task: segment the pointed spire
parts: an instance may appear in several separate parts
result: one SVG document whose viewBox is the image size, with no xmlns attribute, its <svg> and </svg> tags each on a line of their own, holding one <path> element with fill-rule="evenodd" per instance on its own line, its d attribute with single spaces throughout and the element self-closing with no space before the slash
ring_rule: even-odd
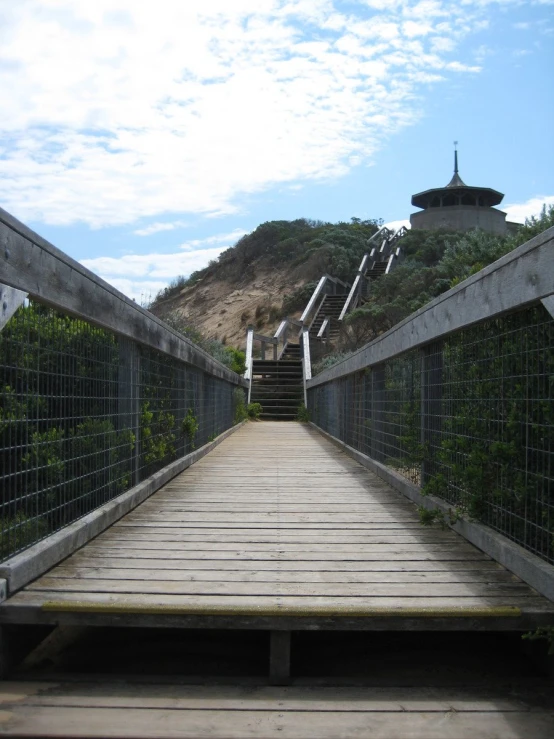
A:
<svg viewBox="0 0 554 739">
<path fill-rule="evenodd" d="M 454 148 L 455 146 L 454 155 L 454 174 L 451 180 L 446 187 L 462 187 L 466 186 L 462 180 L 458 173 L 458 155 L 457 148 L 458 142 L 454 140 Z"/>
<path fill-rule="evenodd" d="M 457 146 L 458 142 L 454 141 L 455 152 L 455 156 L 454 161 L 455 162 L 454 167 L 454 174 L 458 174 L 458 157 Z"/>
</svg>

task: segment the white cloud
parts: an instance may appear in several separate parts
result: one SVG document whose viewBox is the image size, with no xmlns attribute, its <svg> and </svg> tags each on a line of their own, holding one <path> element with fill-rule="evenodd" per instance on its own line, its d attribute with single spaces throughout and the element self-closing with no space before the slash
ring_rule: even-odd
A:
<svg viewBox="0 0 554 739">
<path fill-rule="evenodd" d="M 523 203 L 508 204 L 500 207 L 503 211 L 507 213 L 507 220 L 515 222 L 524 223 L 526 219 L 534 216 L 538 216 L 544 206 L 548 207 L 554 205 L 554 195 L 548 196 L 536 196 Z"/>
<path fill-rule="evenodd" d="M 177 252 L 164 254 L 156 253 L 144 255 L 129 254 L 118 257 L 103 257 L 81 260 L 83 265 L 108 280 L 112 277 L 131 277 L 148 279 L 157 278 L 169 280 L 180 275 L 187 276 L 193 272 L 206 266 L 210 260 L 216 259 L 226 246 L 192 251 L 181 250 Z"/>
<path fill-rule="evenodd" d="M 202 239 L 191 240 L 180 245 L 177 251 L 163 254 L 153 253 L 144 255 L 126 254 L 119 257 L 100 257 L 81 260 L 81 264 L 97 274 L 115 287 L 140 303 L 148 302 L 146 296 L 153 296 L 177 276 L 188 276 L 193 272 L 206 267 L 210 261 L 216 260 L 223 251 L 237 242 L 246 232 L 242 229 L 237 229 L 230 233 L 218 234 Z"/>
<path fill-rule="evenodd" d="M 476 0 L 372 0 L 344 5 L 340 0 L 162 0 L 17 0 L 0 11 L 0 81 L 3 109 L 0 119 L 0 201 L 21 218 L 53 224 L 87 223 L 93 227 L 154 221 L 135 230 L 140 237 L 172 229 L 162 215 L 196 213 L 214 217 L 236 212 L 239 198 L 280 183 L 288 185 L 343 176 L 361 158 L 368 163 L 387 136 L 419 119 L 418 86 L 437 83 L 451 73 L 477 72 L 464 58 L 452 58 L 461 39 L 486 24 L 487 2 Z"/>
<path fill-rule="evenodd" d="M 407 21 L 407 22 L 403 24 L 402 30 L 404 35 L 410 38 L 420 36 L 427 36 L 433 32 L 433 28 L 430 23 L 426 22 Z"/>
<path fill-rule="evenodd" d="M 512 52 L 513 57 L 520 57 L 529 55 L 533 53 L 531 50 L 527 49 L 517 49 Z"/>
<path fill-rule="evenodd" d="M 173 230 L 186 227 L 188 224 L 183 221 L 176 221 L 174 222 L 155 222 L 133 231 L 134 234 L 140 236 L 148 236 L 156 233 Z"/>
<path fill-rule="evenodd" d="M 411 225 L 409 219 L 403 219 L 401 220 L 397 220 L 388 222 L 382 225 L 391 230 L 396 231 L 403 227 L 407 229 L 411 229 Z"/>
<path fill-rule="evenodd" d="M 168 285 L 167 281 L 163 281 L 143 280 L 135 281 L 126 278 L 110 277 L 103 278 L 117 289 L 135 301 L 140 305 L 147 307 L 158 293 Z"/>
<path fill-rule="evenodd" d="M 213 235 L 202 239 L 190 240 L 181 245 L 181 248 L 192 249 L 204 244 L 213 244 L 225 242 L 229 245 L 235 244 L 239 239 L 247 233 L 244 229 L 238 228 L 229 233 Z"/>
</svg>

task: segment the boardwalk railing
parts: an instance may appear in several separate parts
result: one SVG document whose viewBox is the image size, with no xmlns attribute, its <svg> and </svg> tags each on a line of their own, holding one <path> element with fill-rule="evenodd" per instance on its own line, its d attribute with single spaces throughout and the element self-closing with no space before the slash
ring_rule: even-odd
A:
<svg viewBox="0 0 554 739">
<path fill-rule="evenodd" d="M 549 563 L 554 561 L 554 230 L 552 227 L 432 302 L 376 340 L 307 383 L 308 407 L 315 425 L 371 460 L 374 468 L 397 487 L 421 491 L 448 503 L 454 518 L 459 514 L 489 526 Z"/>
<path fill-rule="evenodd" d="M 172 329 L 0 209 L 0 281 L 3 293 L 21 304 L 0 330 L 0 562 L 130 490 L 234 426 L 235 404 L 245 381 Z"/>
</svg>

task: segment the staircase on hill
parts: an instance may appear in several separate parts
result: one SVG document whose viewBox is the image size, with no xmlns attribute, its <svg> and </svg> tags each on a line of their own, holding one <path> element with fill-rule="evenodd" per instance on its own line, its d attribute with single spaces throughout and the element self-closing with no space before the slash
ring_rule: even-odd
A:
<svg viewBox="0 0 554 739">
<path fill-rule="evenodd" d="M 252 325 L 248 330 L 247 335 L 245 379 L 250 380 L 249 402 L 259 403 L 262 407 L 261 418 L 268 420 L 294 420 L 297 416 L 298 410 L 304 399 L 304 380 L 311 379 L 311 362 L 313 357 L 322 358 L 336 342 L 346 315 L 367 300 L 373 281 L 388 273 L 399 260 L 400 252 L 396 242 L 406 233 L 405 227 L 395 231 L 382 226 L 369 240 L 367 244 L 375 244 L 369 253 L 364 255 L 352 285 L 327 274 L 322 276 L 299 320 L 289 317 L 284 319 L 273 337 L 256 334 Z M 261 359 L 253 359 L 253 345 L 255 341 L 261 343 Z M 273 349 L 273 360 L 265 360 L 267 348 Z M 288 341 L 290 334 L 294 334 L 294 342 Z"/>
<path fill-rule="evenodd" d="M 310 333 L 312 337 L 317 337 L 326 318 L 331 318 L 326 338 L 332 342 L 338 335 L 340 328 L 338 320 L 344 306 L 347 297 L 344 293 L 339 295 L 325 295 L 316 315 L 310 326 Z"/>
<path fill-rule="evenodd" d="M 298 409 L 304 399 L 303 374 L 300 344 L 288 343 L 285 350 L 280 359 L 276 360 L 252 360 L 252 375 L 250 397 L 250 402 L 256 402 L 261 404 L 262 408 L 261 418 L 267 420 L 294 420 L 297 416 Z"/>
<path fill-rule="evenodd" d="M 387 270 L 387 267 L 389 262 L 389 258 L 382 261 L 375 261 L 370 269 L 365 272 L 365 277 L 367 278 L 376 279 L 385 274 Z"/>
</svg>

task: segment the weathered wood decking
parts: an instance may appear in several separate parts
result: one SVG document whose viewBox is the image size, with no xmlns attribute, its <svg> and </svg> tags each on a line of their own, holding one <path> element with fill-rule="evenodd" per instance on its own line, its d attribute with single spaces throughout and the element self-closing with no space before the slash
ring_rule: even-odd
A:
<svg viewBox="0 0 554 739">
<path fill-rule="evenodd" d="M 280 629 L 324 628 L 355 629 L 529 629 L 553 619 L 554 605 L 453 532 L 422 527 L 414 505 L 305 424 L 264 422 L 248 424 L 97 538 L 0 606 L 0 620 L 6 623 L 76 623 L 181 626 L 217 626 Z"/>
<path fill-rule="evenodd" d="M 186 739 L 258 739 L 262 738 L 311 739 L 359 738 L 388 739 L 550 739 L 554 725 L 554 717 L 547 698 L 522 688 L 515 694 L 500 693 L 493 688 L 430 688 L 414 686 L 408 690 L 401 688 L 325 688 L 213 687 L 164 684 L 160 685 L 115 684 L 94 682 L 62 683 L 0 683 L 0 734 L 25 737 L 126 737 Z"/>
</svg>

